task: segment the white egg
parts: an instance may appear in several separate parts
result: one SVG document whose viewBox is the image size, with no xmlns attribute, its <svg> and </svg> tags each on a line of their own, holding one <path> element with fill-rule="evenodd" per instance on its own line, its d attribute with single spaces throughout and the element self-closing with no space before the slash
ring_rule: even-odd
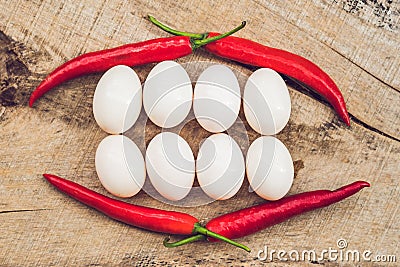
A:
<svg viewBox="0 0 400 267">
<path fill-rule="evenodd" d="M 214 65 L 209 67 L 201 73 L 195 86 L 194 93 L 193 107 L 195 116 L 201 126 L 208 131 L 213 133 L 222 132 L 226 130 L 233 125 L 238 115 L 240 107 L 241 99 L 240 89 L 238 81 L 234 73 L 227 67 L 223 65 Z"/>
<path fill-rule="evenodd" d="M 123 133 L 134 125 L 139 115 L 142 104 L 142 93 L 140 80 L 134 70 L 127 66 L 119 65 L 108 70 L 101 78 L 96 87 L 93 100 L 93 111 L 94 117 L 98 125 L 105 131 L 111 134 Z"/>
<path fill-rule="evenodd" d="M 191 81 L 185 69 L 179 64 L 173 61 L 163 61 L 155 66 L 150 72 L 145 82 L 143 90 L 143 102 L 144 108 L 150 120 L 157 125 L 161 127 L 168 128 L 174 127 L 183 121 L 189 113 L 192 103 L 192 97 L 193 95 Z"/>
<path fill-rule="evenodd" d="M 146 162 L 147 172 L 150 180 L 155 189 L 164 197 L 169 200 L 175 201 L 183 199 L 190 191 L 193 184 L 195 172 L 195 163 L 193 154 L 191 148 L 185 140 L 177 134 L 169 132 L 162 132 L 153 138 L 148 145 L 146 153 Z"/>
<path fill-rule="evenodd" d="M 288 150 L 280 140 L 272 136 L 261 136 L 251 144 L 248 150 L 246 158 L 246 172 L 251 188 L 261 197 L 268 200 L 277 200 L 285 196 L 292 186 L 294 175 L 294 168 L 291 156 Z"/>
<path fill-rule="evenodd" d="M 120 135 L 109 135 L 101 141 L 97 149 L 95 157 L 95 165 L 98 176 L 102 184 L 110 193 L 119 197 L 130 197 L 138 193 L 144 185 L 146 174 L 144 159 L 142 153 L 134 142 L 126 136 Z"/>
<path fill-rule="evenodd" d="M 208 137 L 201 145 L 196 163 L 196 173 L 199 184 L 203 191 L 210 197 L 214 199 L 221 200 L 229 199 L 237 193 L 243 182 L 245 171 L 245 165 L 243 155 L 240 148 L 233 138 L 223 133 L 219 133 Z"/>
<path fill-rule="evenodd" d="M 278 73 L 271 69 L 265 68 L 261 68 L 256 71 L 249 77 L 244 89 L 243 100 L 244 113 L 247 121 L 252 128 L 257 132 L 264 135 L 273 135 L 281 131 L 287 123 L 289 119 L 291 111 L 291 104 L 290 97 L 287 86 L 282 78 Z"/>
</svg>

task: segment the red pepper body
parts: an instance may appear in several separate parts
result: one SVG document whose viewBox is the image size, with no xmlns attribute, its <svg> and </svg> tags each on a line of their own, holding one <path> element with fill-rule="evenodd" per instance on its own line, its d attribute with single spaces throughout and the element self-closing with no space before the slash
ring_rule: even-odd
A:
<svg viewBox="0 0 400 267">
<path fill-rule="evenodd" d="M 32 107 L 33 103 L 44 94 L 56 86 L 70 79 L 87 74 L 99 72 L 103 72 L 114 66 L 119 65 L 136 66 L 156 62 L 160 62 L 166 60 L 173 60 L 191 54 L 193 50 L 191 39 L 185 36 L 173 36 L 175 37 L 160 38 L 132 44 L 125 45 L 110 49 L 87 53 L 79 56 L 65 63 L 57 68 L 46 77 L 34 91 L 31 95 L 29 101 L 29 106 Z"/>
<path fill-rule="evenodd" d="M 365 187 L 370 187 L 369 183 L 362 181 L 358 181 L 342 187 L 334 191 L 326 190 L 321 190 L 302 193 L 286 197 L 273 202 L 268 202 L 258 205 L 229 213 L 213 219 L 207 223 L 206 228 L 214 232 L 231 239 L 239 238 L 249 235 L 273 225 L 280 223 L 296 215 L 309 211 L 327 206 L 340 201 L 356 193 Z M 213 238 L 209 238 L 209 241 L 218 241 Z"/>
<path fill-rule="evenodd" d="M 93 191 L 78 184 L 51 174 L 44 174 L 44 177 L 55 187 L 69 196 L 89 206 L 118 221 L 137 227 L 157 232 L 167 233 L 171 234 L 188 235 L 192 234 L 196 224 L 198 221 L 195 217 L 181 212 L 169 211 L 135 205 L 113 199 Z"/>
<path fill-rule="evenodd" d="M 282 50 L 265 46 L 253 41 L 238 37 L 230 36 L 206 45 L 205 49 L 218 56 L 253 66 L 269 68 L 281 73 L 289 76 L 311 87 L 317 93 L 326 99 L 334 108 L 342 120 L 348 125 L 350 125 L 350 121 L 343 96 L 334 81 L 322 70 L 316 65 L 310 61 L 298 55 Z M 213 32 L 208 34 L 210 38 L 219 34 Z"/>
</svg>

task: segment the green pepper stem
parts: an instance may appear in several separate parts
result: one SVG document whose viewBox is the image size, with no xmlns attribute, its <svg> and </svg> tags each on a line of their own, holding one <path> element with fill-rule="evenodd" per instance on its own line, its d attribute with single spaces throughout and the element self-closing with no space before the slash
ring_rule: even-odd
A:
<svg viewBox="0 0 400 267">
<path fill-rule="evenodd" d="M 192 33 L 180 31 L 174 29 L 162 23 L 152 16 L 150 15 L 148 15 L 148 19 L 155 25 L 166 32 L 178 36 L 186 36 L 190 37 L 194 39 L 205 39 L 208 35 L 208 33 L 202 33 L 204 34 L 196 33 Z"/>
<path fill-rule="evenodd" d="M 197 235 L 191 236 L 182 240 L 176 242 L 170 243 L 172 242 L 167 242 L 171 239 L 169 237 L 165 238 L 163 242 L 163 244 L 164 246 L 169 248 L 181 246 L 190 243 L 195 242 L 199 240 L 205 240 L 206 238 L 207 237 L 201 234 L 199 234 Z"/>
<path fill-rule="evenodd" d="M 236 242 L 223 236 L 209 230 L 204 227 L 203 227 L 198 223 L 196 223 L 194 227 L 193 233 L 201 234 L 207 237 L 212 237 L 228 243 L 235 246 L 245 250 L 245 251 L 250 252 L 251 250 L 251 249 L 244 245 Z"/>
<path fill-rule="evenodd" d="M 149 20 L 158 27 L 165 31 L 174 35 L 183 36 L 187 36 L 191 38 L 193 50 L 197 49 L 197 48 L 218 40 L 233 34 L 241 29 L 246 26 L 246 21 L 242 21 L 242 23 L 238 26 L 230 31 L 227 32 L 220 35 L 214 36 L 215 37 L 206 38 L 208 35 L 208 33 L 199 34 L 179 31 L 175 30 L 164 24 L 160 22 L 150 15 L 148 15 Z"/>
<path fill-rule="evenodd" d="M 204 227 L 203 227 L 198 223 L 197 222 L 194 226 L 193 233 L 197 235 L 194 235 L 186 238 L 175 242 L 167 242 L 171 239 L 168 237 L 164 239 L 163 244 L 164 246 L 169 248 L 181 246 L 190 243 L 195 242 L 200 240 L 204 240 L 208 237 L 212 237 L 228 243 L 245 250 L 245 251 L 250 252 L 251 252 L 250 248 L 242 244 L 236 242 L 218 234 L 209 230 Z"/>
<path fill-rule="evenodd" d="M 210 38 L 203 39 L 197 40 L 199 39 L 192 39 L 193 45 L 193 50 L 199 47 L 206 45 L 210 43 L 221 39 L 233 34 L 234 33 L 245 27 L 246 23 L 246 21 L 242 21 L 242 23 L 238 26 L 230 31 L 227 32 Z"/>
</svg>

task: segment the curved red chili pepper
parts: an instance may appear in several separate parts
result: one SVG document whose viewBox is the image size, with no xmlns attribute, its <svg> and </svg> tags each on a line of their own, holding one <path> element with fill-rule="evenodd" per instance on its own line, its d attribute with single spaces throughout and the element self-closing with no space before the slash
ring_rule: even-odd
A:
<svg viewBox="0 0 400 267">
<path fill-rule="evenodd" d="M 113 199 L 93 191 L 76 183 L 51 174 L 43 174 L 44 177 L 55 187 L 62 192 L 84 204 L 95 209 L 108 216 L 118 221 L 137 227 L 153 231 L 171 234 L 188 235 L 195 233 L 207 236 L 213 236 L 247 251 L 251 251 L 248 247 L 228 239 L 212 232 L 200 225 L 198 219 L 186 213 L 156 209 L 137 205 L 133 205 L 125 202 Z"/>
<path fill-rule="evenodd" d="M 46 77 L 32 93 L 29 100 L 29 106 L 31 107 L 37 99 L 54 87 L 66 81 L 83 75 L 92 73 L 103 72 L 114 66 L 119 65 L 136 66 L 144 64 L 176 59 L 190 54 L 199 47 L 227 36 L 239 30 L 245 26 L 246 22 L 242 22 L 240 26 L 226 33 L 209 38 L 204 38 L 200 40 L 185 36 L 177 36 L 165 38 L 159 38 L 137 43 L 124 45 L 114 48 L 83 54 L 65 63 L 57 68 Z"/>
<path fill-rule="evenodd" d="M 105 71 L 116 65 L 121 65 L 136 66 L 159 61 L 174 59 L 188 55 L 192 53 L 192 46 L 189 37 L 183 37 L 175 38 L 160 38 L 132 44 L 125 45 L 110 49 L 87 53 L 79 56 L 63 64 L 50 73 L 39 85 L 32 93 L 29 100 L 30 108 L 38 98 L 56 86 L 68 80 L 87 74 Z"/>
<path fill-rule="evenodd" d="M 370 183 L 363 181 L 358 181 L 342 187 L 334 191 L 324 190 L 311 191 L 289 196 L 273 202 L 268 202 L 223 215 L 213 219 L 206 224 L 207 229 L 231 239 L 243 237 L 255 233 L 268 227 L 282 222 L 294 216 L 313 210 L 331 205 L 355 194 L 365 187 L 369 187 Z M 174 247 L 182 245 L 205 238 L 204 236 L 197 235 L 172 243 L 168 243 L 167 246 Z M 219 240 L 212 238 L 208 238 L 209 241 L 214 242 Z"/>
<path fill-rule="evenodd" d="M 344 122 L 350 126 L 350 120 L 342 94 L 337 86 L 327 73 L 326 73 L 315 64 L 301 56 L 294 54 L 284 50 L 269 47 L 244 38 L 230 36 L 206 45 L 204 49 L 218 56 L 245 64 L 259 67 L 270 68 L 278 72 L 291 77 L 307 85 L 317 93 L 327 100 L 333 107 Z M 193 38 L 205 38 L 205 36 L 212 37 L 219 34 L 214 32 L 204 34 L 200 34 L 178 31 L 167 26 L 158 21 L 153 17 L 149 15 L 149 20 L 158 27 L 169 33 L 180 36 L 189 36 Z"/>
<path fill-rule="evenodd" d="M 296 215 L 327 206 L 340 201 L 355 194 L 365 187 L 369 187 L 371 185 L 364 181 L 358 181 L 342 187 L 334 191 L 326 190 L 320 190 L 302 193 L 286 197 L 274 202 L 268 202 L 252 207 L 243 209 L 232 213 L 226 214 L 211 220 L 206 224 L 206 228 L 220 234 L 233 239 L 243 237 L 249 235 L 273 225 L 280 223 Z M 212 241 L 216 241 L 214 238 Z"/>
<path fill-rule="evenodd" d="M 312 62 L 305 58 L 287 51 L 266 46 L 253 41 L 238 37 L 231 36 L 222 40 L 206 45 L 205 49 L 210 52 L 221 57 L 250 65 L 259 67 L 270 68 L 278 72 L 291 77 L 307 85 L 317 93 L 327 100 L 333 107 L 344 122 L 350 126 L 350 119 L 343 96 L 338 87 L 328 74 Z M 211 37 L 219 34 L 212 32 L 207 36 Z"/>
</svg>

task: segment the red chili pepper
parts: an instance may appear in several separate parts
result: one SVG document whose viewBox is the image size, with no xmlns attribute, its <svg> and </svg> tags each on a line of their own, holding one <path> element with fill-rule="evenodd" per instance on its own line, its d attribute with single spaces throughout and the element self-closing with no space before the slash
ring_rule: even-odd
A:
<svg viewBox="0 0 400 267">
<path fill-rule="evenodd" d="M 110 49 L 87 53 L 79 56 L 65 63 L 57 68 L 46 77 L 32 93 L 29 100 L 29 106 L 32 107 L 33 103 L 44 94 L 56 86 L 66 81 L 83 75 L 92 73 L 103 72 L 114 66 L 119 65 L 137 66 L 150 63 L 176 59 L 190 54 L 199 47 L 230 35 L 244 27 L 246 23 L 242 22 L 240 26 L 226 33 L 209 38 L 196 39 L 185 36 L 179 36 L 164 38 L 160 38 L 132 44 L 125 45 Z"/>
<path fill-rule="evenodd" d="M 326 190 L 321 190 L 306 192 L 286 197 L 276 201 L 265 203 L 226 214 L 213 219 L 206 224 L 206 228 L 212 231 L 231 239 L 243 237 L 264 229 L 268 227 L 282 222 L 294 216 L 313 210 L 331 205 L 353 195 L 365 187 L 369 187 L 370 183 L 363 181 L 358 181 L 342 187 L 334 191 Z M 174 247 L 205 238 L 203 236 L 196 235 L 174 243 L 167 243 L 164 240 L 165 246 Z M 207 239 L 213 242 L 218 240 L 211 238 Z"/>
<path fill-rule="evenodd" d="M 270 68 L 276 71 L 291 77 L 307 85 L 317 93 L 328 101 L 334 108 L 342 120 L 348 125 L 350 125 L 350 120 L 342 94 L 337 86 L 329 75 L 312 62 L 300 56 L 281 49 L 272 48 L 244 38 L 231 36 L 206 45 L 204 49 L 218 56 L 245 64 L 259 67 Z M 199 38 L 212 37 L 218 35 L 218 33 L 212 32 L 205 34 L 200 34 L 177 31 L 161 23 L 154 18 L 149 16 L 150 21 L 157 26 L 165 31 L 175 35 L 184 36 L 189 36 L 192 38 Z"/>
<path fill-rule="evenodd" d="M 125 202 L 113 199 L 93 191 L 78 184 L 51 174 L 42 174 L 48 181 L 59 190 L 82 203 L 87 205 L 116 220 L 137 227 L 157 232 L 182 235 L 188 235 L 196 233 L 207 236 L 212 236 L 221 240 L 250 252 L 249 248 L 210 231 L 200 225 L 198 219 L 188 214 L 179 212 L 163 210 L 130 204 Z"/>
</svg>

